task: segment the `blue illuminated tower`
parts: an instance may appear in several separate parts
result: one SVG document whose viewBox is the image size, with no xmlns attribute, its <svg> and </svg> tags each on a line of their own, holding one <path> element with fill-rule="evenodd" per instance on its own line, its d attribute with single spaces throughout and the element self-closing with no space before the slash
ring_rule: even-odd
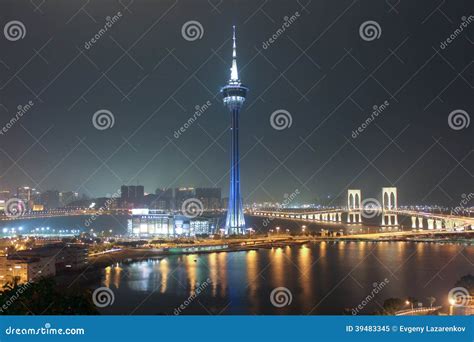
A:
<svg viewBox="0 0 474 342">
<path fill-rule="evenodd" d="M 236 49 L 235 26 L 233 28 L 233 57 L 230 78 L 227 84 L 221 90 L 224 105 L 227 107 L 231 115 L 231 158 L 230 181 L 230 185 L 228 207 L 225 229 L 225 234 L 244 234 L 246 229 L 243 211 L 242 199 L 240 189 L 240 176 L 239 153 L 239 118 L 240 110 L 246 98 L 248 88 L 241 84 L 238 74 L 236 55 Z"/>
</svg>

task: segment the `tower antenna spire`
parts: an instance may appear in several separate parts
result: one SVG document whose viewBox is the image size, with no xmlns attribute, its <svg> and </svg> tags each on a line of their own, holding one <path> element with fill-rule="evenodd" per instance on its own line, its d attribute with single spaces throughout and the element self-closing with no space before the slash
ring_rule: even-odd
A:
<svg viewBox="0 0 474 342">
<path fill-rule="evenodd" d="M 232 61 L 231 74 L 230 81 L 233 82 L 239 82 L 238 70 L 237 66 L 237 62 L 236 57 L 237 59 L 236 48 L 236 28 L 234 24 L 233 29 L 233 52 L 232 56 L 233 60 Z"/>
</svg>

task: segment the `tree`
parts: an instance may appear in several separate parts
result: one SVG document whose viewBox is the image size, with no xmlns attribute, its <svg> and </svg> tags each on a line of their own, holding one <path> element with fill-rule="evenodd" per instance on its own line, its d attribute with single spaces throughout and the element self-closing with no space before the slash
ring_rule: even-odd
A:
<svg viewBox="0 0 474 342">
<path fill-rule="evenodd" d="M 401 310 L 404 306 L 405 305 L 405 301 L 399 298 L 389 298 L 384 301 L 383 306 L 384 314 L 393 314 L 397 311 Z"/>
<path fill-rule="evenodd" d="M 59 287 L 52 278 L 43 278 L 34 283 L 18 284 L 17 280 L 4 286 L 4 291 L 0 293 L 0 314 L 7 315 L 82 315 L 86 314 L 88 315 L 99 314 L 91 299 L 92 297 L 90 291 L 78 288 L 71 289 L 67 289 Z"/>
<path fill-rule="evenodd" d="M 435 297 L 429 296 L 431 297 L 427 297 L 427 299 L 430 304 L 430 308 L 432 308 L 433 304 L 435 303 L 436 299 Z"/>
<path fill-rule="evenodd" d="M 474 276 L 470 274 L 468 274 L 463 276 L 455 283 L 454 287 L 463 287 L 467 289 L 471 295 L 474 295 Z"/>
</svg>

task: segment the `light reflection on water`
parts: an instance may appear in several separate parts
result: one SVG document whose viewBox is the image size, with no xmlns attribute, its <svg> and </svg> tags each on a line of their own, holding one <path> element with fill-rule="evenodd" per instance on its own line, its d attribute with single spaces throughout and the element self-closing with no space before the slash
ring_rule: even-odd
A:
<svg viewBox="0 0 474 342">
<path fill-rule="evenodd" d="M 363 313 L 370 314 L 389 297 L 405 298 L 411 295 L 424 302 L 428 296 L 436 296 L 438 304 L 445 301 L 447 293 L 461 276 L 473 271 L 471 264 L 474 254 L 474 247 L 457 244 L 390 242 L 323 242 L 306 245 L 228 253 L 224 252 L 169 256 L 160 260 L 156 259 L 116 265 L 104 269 L 103 284 L 113 289 L 116 294 L 116 305 L 105 309 L 103 313 L 118 314 L 127 314 L 136 309 L 135 314 L 172 314 L 173 310 L 190 297 L 196 295 L 182 314 L 219 314 L 223 309 L 225 314 L 342 314 L 344 309 L 357 306 L 373 288 L 373 284 L 389 278 L 389 283 L 373 302 L 369 304 Z M 293 298 L 291 305 L 280 309 L 272 306 L 269 299 L 270 292 L 281 285 L 291 291 Z M 197 295 L 196 288 L 209 278 L 211 284 Z"/>
</svg>

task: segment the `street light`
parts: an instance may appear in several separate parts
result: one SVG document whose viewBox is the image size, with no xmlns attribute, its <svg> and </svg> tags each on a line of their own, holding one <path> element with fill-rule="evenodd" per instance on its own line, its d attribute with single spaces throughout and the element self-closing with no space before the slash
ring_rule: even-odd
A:
<svg viewBox="0 0 474 342">
<path fill-rule="evenodd" d="M 303 225 L 302 228 L 302 232 L 305 233 L 306 227 L 306 225 Z"/>
<path fill-rule="evenodd" d="M 277 233 L 278 235 L 279 233 L 280 227 L 276 227 Z"/>
</svg>

